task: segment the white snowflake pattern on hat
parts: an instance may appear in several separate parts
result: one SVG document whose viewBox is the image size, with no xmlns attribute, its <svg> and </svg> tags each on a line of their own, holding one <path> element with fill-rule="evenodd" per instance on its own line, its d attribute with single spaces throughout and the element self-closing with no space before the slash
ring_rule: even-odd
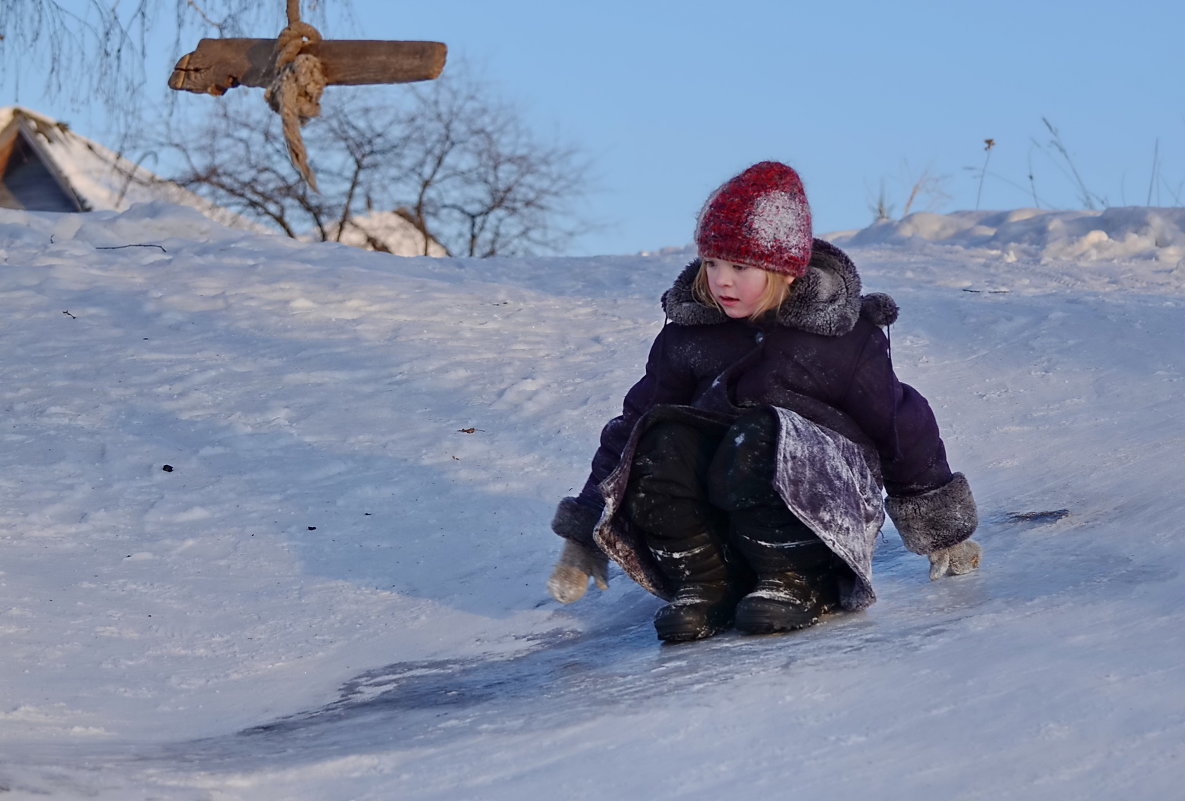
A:
<svg viewBox="0 0 1185 801">
<path fill-rule="evenodd" d="M 766 249 L 789 246 L 795 248 L 809 247 L 811 239 L 810 218 L 804 213 L 805 206 L 800 195 L 784 191 L 774 191 L 763 194 L 754 202 L 747 221 L 750 234 L 759 245 Z"/>
</svg>

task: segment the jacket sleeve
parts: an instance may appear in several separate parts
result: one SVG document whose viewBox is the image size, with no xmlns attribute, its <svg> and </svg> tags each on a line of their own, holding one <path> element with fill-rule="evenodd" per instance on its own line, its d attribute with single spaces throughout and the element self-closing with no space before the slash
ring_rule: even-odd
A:
<svg viewBox="0 0 1185 801">
<path fill-rule="evenodd" d="M 927 554 L 970 538 L 977 525 L 976 505 L 965 476 L 951 471 L 937 422 L 929 403 L 916 389 L 898 380 L 892 367 L 887 338 L 877 329 L 870 336 L 853 373 L 844 407 L 877 446 L 887 496 L 886 510 L 900 533 L 907 548 L 916 553 Z"/>
<path fill-rule="evenodd" d="M 672 346 L 672 327 L 667 325 L 658 335 L 651 346 L 644 375 L 625 395 L 621 414 L 608 422 L 602 429 L 599 446 L 593 457 L 589 476 L 579 497 L 582 503 L 604 506 L 597 487 L 616 467 L 634 427 L 644 414 L 657 405 L 690 403 L 694 394 L 695 380 L 691 372 L 672 355 L 678 349 Z"/>
<path fill-rule="evenodd" d="M 616 467 L 635 425 L 647 411 L 662 403 L 690 403 L 694 394 L 695 380 L 690 370 L 673 358 L 671 326 L 664 326 L 652 345 L 643 377 L 627 393 L 623 402 L 622 413 L 608 422 L 601 431 L 599 447 L 593 456 L 590 473 L 579 495 L 562 499 L 551 524 L 553 531 L 562 537 L 592 546 L 592 533 L 605 503 L 598 486 Z"/>
<path fill-rule="evenodd" d="M 599 485 L 617 466 L 630 435 L 641 417 L 660 403 L 678 403 L 691 397 L 691 390 L 686 389 L 687 384 L 667 358 L 668 327 L 664 326 L 654 341 L 646 361 L 646 374 L 628 390 L 622 404 L 621 413 L 609 421 L 601 431 L 601 441 L 593 457 L 593 464 L 579 494 L 561 500 L 551 521 L 551 530 L 562 537 L 595 549 L 593 532 L 604 506 Z"/>
</svg>

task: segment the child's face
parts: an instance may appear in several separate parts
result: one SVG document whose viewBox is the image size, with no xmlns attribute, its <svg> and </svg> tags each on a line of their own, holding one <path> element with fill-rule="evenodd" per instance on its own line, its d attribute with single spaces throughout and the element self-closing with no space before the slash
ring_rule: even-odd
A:
<svg viewBox="0 0 1185 801">
<path fill-rule="evenodd" d="M 706 258 L 701 260 L 705 269 L 710 292 L 730 318 L 745 318 L 750 316 L 758 309 L 770 281 L 781 281 L 788 284 L 794 280 L 792 276 L 775 274 L 759 268 L 712 258 Z"/>
</svg>

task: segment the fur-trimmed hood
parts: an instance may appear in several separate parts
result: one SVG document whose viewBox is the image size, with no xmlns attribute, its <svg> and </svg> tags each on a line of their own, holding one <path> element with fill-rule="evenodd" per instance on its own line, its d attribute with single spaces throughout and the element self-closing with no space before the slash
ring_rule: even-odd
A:
<svg viewBox="0 0 1185 801">
<path fill-rule="evenodd" d="M 827 336 L 840 336 L 850 332 L 862 315 L 881 327 L 891 325 L 898 317 L 898 306 L 889 295 L 881 293 L 861 295 L 861 281 L 855 265 L 841 249 L 817 237 L 813 241 L 811 258 L 806 274 L 795 280 L 787 298 L 777 310 L 776 318 L 779 325 Z M 662 297 L 662 306 L 669 320 L 674 324 L 690 326 L 719 324 L 730 319 L 722 310 L 702 304 L 694 295 L 693 284 L 701 263 L 698 257 L 682 271 L 671 288 Z"/>
</svg>

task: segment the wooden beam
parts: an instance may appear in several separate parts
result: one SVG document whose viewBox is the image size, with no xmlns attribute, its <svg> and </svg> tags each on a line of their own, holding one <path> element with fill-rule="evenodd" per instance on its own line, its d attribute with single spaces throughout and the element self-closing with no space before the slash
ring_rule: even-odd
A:
<svg viewBox="0 0 1185 801">
<path fill-rule="evenodd" d="M 300 52 L 314 55 L 322 62 L 328 85 L 345 85 L 397 83 L 431 80 L 439 76 L 445 64 L 447 49 L 443 43 L 420 41 L 324 40 L 306 45 Z M 170 89 L 219 95 L 236 86 L 266 87 L 272 83 L 275 39 L 202 39 L 195 50 L 179 59 L 168 82 Z"/>
</svg>

